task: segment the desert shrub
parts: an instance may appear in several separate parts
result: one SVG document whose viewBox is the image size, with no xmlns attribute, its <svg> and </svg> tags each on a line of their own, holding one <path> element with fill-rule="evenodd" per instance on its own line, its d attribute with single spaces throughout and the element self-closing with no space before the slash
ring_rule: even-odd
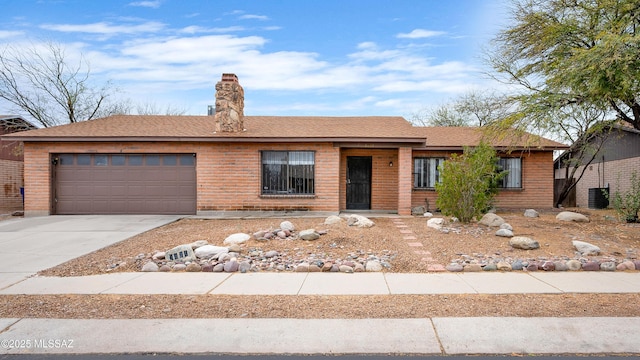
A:
<svg viewBox="0 0 640 360">
<path fill-rule="evenodd" d="M 613 194 L 608 194 L 609 200 L 611 205 L 622 219 L 628 222 L 638 222 L 638 214 L 640 211 L 640 179 L 636 171 L 633 171 L 630 178 L 629 187 L 626 191 L 620 191 L 620 180 L 618 175 L 616 190 Z"/>
<path fill-rule="evenodd" d="M 474 218 L 478 218 L 491 208 L 493 199 L 497 193 L 499 180 L 503 178 L 505 173 L 498 170 L 498 158 L 494 149 L 482 142 L 479 146 L 472 148 L 466 147 L 462 155 L 452 154 L 451 158 L 441 164 L 439 168 L 441 182 L 434 186 L 438 195 L 436 204 L 444 215 L 454 216 L 462 222 L 469 222 Z"/>
</svg>

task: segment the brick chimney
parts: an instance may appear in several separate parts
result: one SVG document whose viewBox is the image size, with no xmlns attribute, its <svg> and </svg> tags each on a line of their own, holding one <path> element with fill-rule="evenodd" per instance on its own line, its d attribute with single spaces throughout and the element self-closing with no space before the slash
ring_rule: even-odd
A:
<svg viewBox="0 0 640 360">
<path fill-rule="evenodd" d="M 215 113 L 214 117 L 215 125 L 215 132 L 240 132 L 244 131 L 243 120 L 244 114 L 243 110 L 244 106 L 244 91 L 239 83 L 236 74 L 222 74 L 222 78 L 215 86 L 216 91 L 215 100 Z"/>
</svg>

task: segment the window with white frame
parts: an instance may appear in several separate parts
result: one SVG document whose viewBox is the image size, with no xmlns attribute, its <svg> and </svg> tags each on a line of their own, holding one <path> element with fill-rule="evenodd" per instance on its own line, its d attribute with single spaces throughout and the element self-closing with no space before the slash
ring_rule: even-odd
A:
<svg viewBox="0 0 640 360">
<path fill-rule="evenodd" d="M 314 195 L 314 182 L 315 152 L 311 151 L 261 151 L 262 175 L 262 195 Z"/>
<path fill-rule="evenodd" d="M 434 158 L 436 157 L 428 158 L 424 158 L 414 158 L 414 188 L 435 188 L 435 184 L 440 181 L 440 176 L 438 168 L 445 158 Z"/>
<path fill-rule="evenodd" d="M 499 158 L 499 169 L 502 171 L 506 171 L 507 173 L 499 185 L 500 188 L 522 188 L 522 158 Z"/>
</svg>

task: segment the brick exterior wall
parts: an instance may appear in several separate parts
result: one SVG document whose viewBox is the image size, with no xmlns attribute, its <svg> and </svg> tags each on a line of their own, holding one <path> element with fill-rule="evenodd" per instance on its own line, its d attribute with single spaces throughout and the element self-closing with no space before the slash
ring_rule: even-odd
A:
<svg viewBox="0 0 640 360">
<path fill-rule="evenodd" d="M 5 213 L 10 213 L 14 211 L 18 211 L 23 209 L 22 197 L 20 193 L 20 188 L 24 186 L 23 173 L 23 161 L 17 161 L 0 159 L 0 179 L 2 186 L 0 193 L 0 214 Z"/>
<path fill-rule="evenodd" d="M 339 211 L 339 174 L 335 170 L 340 161 L 339 150 L 330 143 L 319 144 L 229 144 L 156 142 L 150 143 L 88 143 L 27 143 L 25 147 L 25 205 L 26 215 L 45 215 L 51 213 L 50 201 L 51 197 L 51 154 L 62 153 L 196 153 L 197 191 L 197 211 L 267 210 L 288 211 L 286 210 Z M 260 150 L 315 150 L 315 195 L 306 197 L 294 196 L 261 196 L 261 177 Z"/>
<path fill-rule="evenodd" d="M 587 208 L 588 204 L 589 189 L 609 186 L 612 193 L 619 190 L 623 192 L 627 190 L 630 184 L 631 173 L 635 170 L 640 177 L 640 157 L 618 160 L 601 163 L 594 163 L 589 165 L 583 176 L 576 186 L 576 206 Z M 564 176 L 564 170 L 556 170 L 556 177 Z M 583 167 L 580 167 L 576 173 L 577 175 L 582 171 Z"/>
<path fill-rule="evenodd" d="M 372 156 L 371 210 L 397 212 L 402 215 L 409 215 L 411 207 L 425 204 L 425 198 L 429 199 L 431 211 L 435 209 L 436 192 L 413 189 L 413 156 L 449 156 L 444 153 L 414 151 L 410 148 L 388 149 L 361 149 L 339 148 L 330 143 L 305 144 L 193 143 L 165 142 L 139 142 L 135 143 L 117 142 L 105 143 L 85 142 L 81 143 L 27 143 L 24 150 L 25 162 L 25 215 L 46 215 L 52 213 L 51 200 L 51 153 L 195 153 L 197 178 L 197 212 L 246 210 L 287 211 L 306 210 L 311 211 L 336 212 L 346 209 L 346 165 L 348 156 Z M 261 150 L 315 150 L 315 194 L 311 196 L 284 196 L 261 195 L 261 175 L 260 154 Z M 550 208 L 553 204 L 553 164 L 551 152 L 531 152 L 523 157 L 523 190 L 504 190 L 498 195 L 496 205 L 501 208 Z"/>
<path fill-rule="evenodd" d="M 540 209 L 553 207 L 553 156 L 552 152 L 531 151 L 523 154 L 522 161 L 522 189 L 507 189 L 501 190 L 495 199 L 495 206 L 498 208 L 512 209 L 531 208 L 536 208 Z M 412 206 L 420 206 L 428 204 L 430 211 L 435 211 L 436 205 L 437 193 L 433 190 L 413 189 L 412 194 Z M 441 157 L 448 158 L 450 153 L 445 152 L 413 151 L 413 157 Z M 510 155 L 499 155 L 502 156 L 515 156 L 515 154 Z"/>
</svg>

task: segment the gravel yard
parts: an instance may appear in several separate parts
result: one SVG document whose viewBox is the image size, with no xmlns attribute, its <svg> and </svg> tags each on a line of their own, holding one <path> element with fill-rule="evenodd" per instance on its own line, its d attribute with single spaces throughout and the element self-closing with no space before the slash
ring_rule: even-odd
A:
<svg viewBox="0 0 640 360">
<path fill-rule="evenodd" d="M 205 239 L 211 244 L 220 246 L 227 235 L 240 232 L 251 234 L 257 231 L 277 228 L 282 220 L 290 220 L 298 230 L 311 228 L 328 231 L 316 241 L 288 240 L 259 241 L 252 239 L 241 245 L 240 257 L 251 252 L 278 251 L 281 261 L 292 264 L 317 260 L 334 261 L 366 259 L 372 256 L 386 258 L 390 265 L 386 272 L 428 272 L 428 264 L 446 265 L 452 261 L 462 261 L 484 263 L 507 259 L 537 260 L 577 258 L 571 240 L 585 241 L 600 246 L 602 253 L 588 259 L 604 261 L 614 259 L 618 262 L 628 258 L 637 259 L 640 248 L 640 224 L 628 224 L 616 221 L 611 211 L 580 210 L 592 220 L 588 223 L 557 222 L 554 212 L 541 213 L 539 218 L 526 218 L 519 212 L 497 213 L 512 225 L 515 235 L 532 237 L 541 244 L 537 250 L 521 250 L 510 248 L 507 238 L 495 236 L 495 229 L 476 224 L 445 223 L 445 231 L 428 228 L 424 217 L 404 217 L 399 220 L 389 217 L 371 218 L 377 224 L 371 228 L 350 227 L 345 224 L 323 225 L 324 219 L 314 218 L 222 220 L 185 219 L 145 233 L 42 272 L 42 276 L 76 276 L 126 271 L 139 271 L 155 252 Z M 482 295 L 307 296 L 119 295 L 86 295 L 0 296 L 0 317 L 103 318 L 350 318 L 412 318 L 458 316 L 640 316 L 640 294 Z"/>
</svg>

